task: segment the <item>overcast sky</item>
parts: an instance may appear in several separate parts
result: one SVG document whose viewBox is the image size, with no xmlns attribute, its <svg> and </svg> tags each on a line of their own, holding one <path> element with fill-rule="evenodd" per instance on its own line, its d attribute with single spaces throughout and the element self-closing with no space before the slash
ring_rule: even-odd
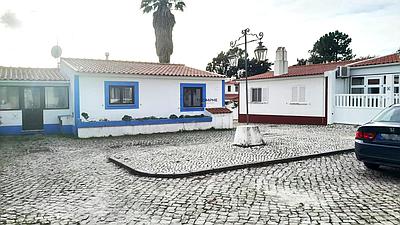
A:
<svg viewBox="0 0 400 225">
<path fill-rule="evenodd" d="M 264 43 L 269 50 L 268 57 L 270 61 L 274 61 L 276 48 L 283 45 L 287 48 L 289 65 L 296 64 L 296 58 L 308 57 L 308 51 L 319 37 L 328 32 L 338 30 L 347 33 L 353 39 L 351 47 L 358 56 L 391 54 L 400 48 L 400 0 L 229 0 L 186 0 L 187 7 L 184 12 L 173 11 L 177 22 L 173 31 L 174 53 L 171 58 L 172 63 L 181 63 L 204 70 L 207 63 L 221 51 L 229 50 L 229 42 L 241 36 L 241 30 L 248 27 L 253 32 L 265 32 Z M 63 57 L 97 58 L 104 59 L 104 52 L 109 51 L 111 59 L 158 62 L 154 44 L 155 40 L 151 14 L 143 14 L 140 9 L 141 0 L 0 0 L 0 66 L 55 67 L 56 63 L 50 53 L 51 48 L 58 41 L 63 50 Z M 248 46 L 252 53 L 257 44 L 253 43 Z"/>
</svg>

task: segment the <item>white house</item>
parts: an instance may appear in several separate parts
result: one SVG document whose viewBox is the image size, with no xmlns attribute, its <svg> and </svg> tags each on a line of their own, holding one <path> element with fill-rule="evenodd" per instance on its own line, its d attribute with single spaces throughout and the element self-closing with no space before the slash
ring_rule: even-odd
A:
<svg viewBox="0 0 400 225">
<path fill-rule="evenodd" d="M 182 130 L 187 130 L 217 128 L 232 128 L 232 120 L 231 111 L 225 108 L 224 98 L 225 90 L 224 76 L 195 69 L 179 64 L 165 64 L 107 60 L 102 60 L 67 58 L 61 58 L 60 70 L 51 69 L 65 86 L 63 96 L 68 100 L 68 104 L 63 106 L 63 111 L 51 111 L 57 119 L 50 122 L 56 131 L 64 130 L 84 138 L 89 137 L 114 136 L 144 133 L 171 132 Z M 36 114 L 30 114 L 29 120 L 37 122 L 36 127 L 27 127 L 28 122 L 21 119 L 21 111 L 23 102 L 27 102 L 27 95 L 19 94 L 18 107 L 11 108 L 4 106 L 0 113 L 2 123 L 0 127 L 0 134 L 17 134 L 33 130 L 46 131 L 47 122 L 40 123 L 41 118 L 45 121 L 49 120 L 46 105 L 50 95 L 47 87 L 36 87 L 39 94 L 35 97 L 38 102 L 45 102 L 44 106 L 38 105 Z M 0 85 L 7 96 L 4 105 L 8 105 L 11 99 L 15 99 L 15 93 L 9 85 L 11 76 L 3 76 Z M 61 90 L 57 89 L 57 97 L 61 96 Z M 53 83 L 46 82 L 50 87 Z M 33 76 L 24 74 L 25 77 Z M 13 130 L 10 125 L 14 126 Z"/>
<path fill-rule="evenodd" d="M 330 89 L 332 90 L 329 98 L 330 104 L 330 123 L 339 123 L 362 124 L 370 120 L 383 109 L 391 105 L 400 103 L 399 88 L 400 64 L 400 54 L 392 54 L 358 62 L 346 66 L 337 71 L 337 77 L 331 76 L 328 78 L 332 80 Z"/>
<path fill-rule="evenodd" d="M 387 105 L 399 102 L 398 85 L 398 79 L 400 72 L 400 59 L 397 54 L 361 61 L 347 61 L 321 64 L 287 67 L 287 52 L 283 46 L 277 49 L 274 71 L 254 76 L 248 78 L 249 90 L 249 121 L 257 123 L 315 124 L 321 125 L 335 123 L 360 124 L 367 122 Z M 240 85 L 239 122 L 246 122 L 246 105 L 245 90 L 245 85 Z M 244 83 L 243 78 L 240 83 Z"/>
<path fill-rule="evenodd" d="M 233 119 L 237 120 L 238 118 L 238 112 L 239 92 L 239 82 L 234 79 L 229 79 L 229 80 L 225 82 L 225 101 L 226 105 L 233 113 Z"/>
<path fill-rule="evenodd" d="M 70 108 L 73 98 L 70 94 L 70 84 L 68 78 L 62 74 L 58 69 L 24 68 L 0 67 L 0 135 L 12 135 L 40 131 L 47 134 L 64 133 L 73 133 L 72 122 L 65 122 L 64 126 L 60 128 L 60 116 L 73 114 Z"/>
</svg>

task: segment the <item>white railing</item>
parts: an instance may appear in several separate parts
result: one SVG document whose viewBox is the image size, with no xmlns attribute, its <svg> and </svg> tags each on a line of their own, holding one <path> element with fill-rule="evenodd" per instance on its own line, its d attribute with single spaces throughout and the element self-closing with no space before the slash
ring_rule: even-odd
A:
<svg viewBox="0 0 400 225">
<path fill-rule="evenodd" d="M 335 103 L 336 107 L 341 107 L 362 108 L 384 108 L 392 104 L 389 99 L 387 95 L 381 94 L 337 94 L 335 97 Z"/>
<path fill-rule="evenodd" d="M 395 93 L 397 94 L 394 94 L 394 104 L 400 104 L 400 94 L 399 93 Z"/>
</svg>

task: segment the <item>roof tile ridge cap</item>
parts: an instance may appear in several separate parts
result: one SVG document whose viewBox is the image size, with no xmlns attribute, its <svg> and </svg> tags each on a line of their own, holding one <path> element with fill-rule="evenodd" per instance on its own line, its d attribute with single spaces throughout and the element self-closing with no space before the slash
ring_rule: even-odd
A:
<svg viewBox="0 0 400 225">
<path fill-rule="evenodd" d="M 347 66 L 351 66 L 364 63 L 370 61 L 382 58 L 390 55 L 384 55 L 386 56 L 379 56 L 369 59 L 357 60 L 359 61 L 355 60 L 354 61 L 354 62 L 347 64 Z M 391 55 L 393 54 L 389 54 Z"/>
<path fill-rule="evenodd" d="M 60 59 L 82 60 L 90 60 L 94 61 L 111 62 L 116 62 L 133 63 L 147 64 L 164 65 L 172 65 L 185 66 L 185 64 L 181 64 L 165 63 L 150 62 L 138 61 L 123 60 L 109 59 L 108 60 L 104 59 L 86 58 L 62 58 Z"/>
</svg>

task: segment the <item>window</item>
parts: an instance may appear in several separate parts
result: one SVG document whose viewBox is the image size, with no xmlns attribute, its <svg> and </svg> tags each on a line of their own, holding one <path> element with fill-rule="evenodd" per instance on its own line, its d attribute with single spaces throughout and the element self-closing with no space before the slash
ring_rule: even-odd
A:
<svg viewBox="0 0 400 225">
<path fill-rule="evenodd" d="M 352 80 L 352 84 L 353 86 L 358 85 L 364 85 L 364 77 L 353 77 Z"/>
<path fill-rule="evenodd" d="M 292 96 L 291 103 L 304 103 L 306 102 L 305 98 L 306 88 L 303 86 L 295 86 L 297 87 L 292 87 Z"/>
<path fill-rule="evenodd" d="M 251 102 L 256 103 L 268 103 L 269 97 L 269 89 L 267 88 L 252 88 L 251 91 Z"/>
<path fill-rule="evenodd" d="M 351 94 L 364 94 L 365 89 L 364 88 L 364 77 L 352 77 L 351 80 Z M 371 80 L 372 83 L 377 82 L 372 80 Z M 367 81 L 370 82 L 370 80 Z"/>
<path fill-rule="evenodd" d="M 394 78 L 394 93 L 399 94 L 399 87 L 400 89 L 399 79 L 400 75 L 395 75 Z"/>
<path fill-rule="evenodd" d="M 139 97 L 138 82 L 119 82 L 105 81 L 105 109 L 136 109 L 139 107 L 138 103 Z"/>
<path fill-rule="evenodd" d="M 124 86 L 110 86 L 109 99 L 109 104 L 133 104 L 134 100 L 134 87 Z"/>
<path fill-rule="evenodd" d="M 232 86 L 228 85 L 228 92 L 231 92 L 231 87 Z"/>
<path fill-rule="evenodd" d="M 252 88 L 251 91 L 252 100 L 250 101 L 255 102 L 260 102 L 262 101 L 261 96 L 262 98 L 262 89 L 260 88 Z"/>
<path fill-rule="evenodd" d="M 351 93 L 354 94 L 364 94 L 364 88 L 352 88 L 351 91 L 352 89 Z"/>
<path fill-rule="evenodd" d="M 48 109 L 67 109 L 69 108 L 68 91 L 68 87 L 45 87 L 45 108 Z"/>
<path fill-rule="evenodd" d="M 19 88 L 17 87 L 0 87 L 0 110 L 13 110 L 20 109 L 19 98 Z"/>
<path fill-rule="evenodd" d="M 194 84 L 182 83 L 180 84 L 181 90 L 181 111 L 203 111 L 206 104 L 206 85 L 204 84 Z"/>
<path fill-rule="evenodd" d="M 189 87 L 185 87 L 187 88 L 184 88 L 184 107 L 202 107 L 202 88 L 192 87 L 194 88 Z"/>
<path fill-rule="evenodd" d="M 239 90 L 239 86 L 237 85 L 235 85 L 235 92 L 238 92 Z"/>
</svg>

